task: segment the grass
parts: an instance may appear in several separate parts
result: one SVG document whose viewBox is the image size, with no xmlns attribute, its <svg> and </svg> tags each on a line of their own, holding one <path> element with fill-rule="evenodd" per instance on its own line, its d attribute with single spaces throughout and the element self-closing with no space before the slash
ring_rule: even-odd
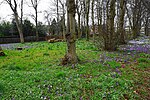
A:
<svg viewBox="0 0 150 100">
<path fill-rule="evenodd" d="M 0 100 L 8 100 L 12 99 L 19 100 L 39 100 L 43 99 L 66 100 L 78 99 L 83 100 L 89 99 L 94 100 L 102 100 L 104 99 L 111 100 L 136 99 L 134 100 L 143 99 L 148 99 L 149 95 L 148 89 L 150 81 L 149 80 L 150 77 L 149 70 L 150 65 L 149 58 L 150 55 L 144 53 L 132 55 L 126 55 L 121 52 L 110 52 L 98 51 L 91 42 L 88 42 L 84 40 L 77 41 L 77 53 L 81 61 L 73 68 L 70 66 L 60 66 L 61 59 L 65 55 L 66 49 L 66 44 L 61 42 L 59 43 L 52 43 L 52 44 L 45 42 L 32 43 L 18 44 L 14 46 L 11 50 L 4 50 L 6 56 L 0 58 Z M 110 62 L 107 58 L 104 64 L 100 62 L 100 57 L 104 52 L 108 58 L 112 58 Z M 18 46 L 19 47 L 28 47 L 19 51 L 14 48 Z"/>
</svg>

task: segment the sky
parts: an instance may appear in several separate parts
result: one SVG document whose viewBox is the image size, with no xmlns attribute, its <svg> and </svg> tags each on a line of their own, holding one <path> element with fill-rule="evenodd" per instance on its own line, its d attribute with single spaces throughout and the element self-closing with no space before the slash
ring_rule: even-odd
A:
<svg viewBox="0 0 150 100">
<path fill-rule="evenodd" d="M 4 20 L 11 21 L 13 17 L 12 15 L 13 13 L 8 4 L 4 3 L 0 5 L 0 19 L 1 17 L 0 21 Z M 41 0 L 39 3 L 38 7 L 39 11 L 38 9 L 39 12 L 46 10 L 50 9 L 48 8 L 53 8 L 54 7 L 52 2 L 54 1 L 52 0 Z M 31 7 L 29 7 L 30 3 L 26 4 L 28 3 L 25 3 L 24 6 L 24 19 L 27 18 L 32 22 L 34 23 L 34 19 L 33 21 L 32 17 L 29 16 L 29 14 L 33 13 L 34 15 L 34 9 Z M 44 13 L 38 13 L 38 21 L 40 21 L 44 23 L 46 22 L 44 18 Z M 30 0 L 26 0 L 26 2 L 31 2 L 30 1 Z M 20 11 L 18 10 L 19 15 L 20 13 Z M 0 0 L 1 3 L 2 0 Z M 19 1 L 21 0 L 17 0 Z"/>
</svg>

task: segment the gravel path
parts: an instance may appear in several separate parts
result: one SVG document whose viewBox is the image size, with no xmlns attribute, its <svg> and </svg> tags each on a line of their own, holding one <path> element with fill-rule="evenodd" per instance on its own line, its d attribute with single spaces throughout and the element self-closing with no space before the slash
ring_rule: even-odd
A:
<svg viewBox="0 0 150 100">
<path fill-rule="evenodd" d="M 11 50 L 15 48 L 19 43 L 11 43 L 9 44 L 0 44 L 0 45 L 2 48 L 3 49 L 11 49 Z"/>
</svg>

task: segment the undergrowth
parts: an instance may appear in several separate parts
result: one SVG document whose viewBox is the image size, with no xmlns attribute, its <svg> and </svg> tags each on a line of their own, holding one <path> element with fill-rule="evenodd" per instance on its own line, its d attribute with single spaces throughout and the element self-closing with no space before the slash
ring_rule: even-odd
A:
<svg viewBox="0 0 150 100">
<path fill-rule="evenodd" d="M 144 81 L 143 77 L 149 78 L 150 76 L 149 74 L 145 74 L 141 72 L 149 68 L 150 63 L 148 59 L 149 55 L 143 53 L 139 54 L 135 57 L 131 55 L 126 55 L 119 52 L 110 52 L 98 51 L 92 43 L 84 40 L 77 41 L 77 52 L 80 62 L 73 67 L 69 66 L 61 66 L 60 64 L 61 60 L 65 54 L 66 50 L 66 44 L 62 42 L 58 43 L 37 42 L 33 43 L 18 44 L 13 47 L 15 48 L 8 49 L 4 49 L 6 56 L 0 58 L 0 100 L 8 100 L 12 99 L 19 100 L 39 100 L 43 99 L 43 100 L 47 99 L 66 100 L 76 99 L 85 100 L 89 99 L 94 100 L 100 100 L 104 99 L 111 100 L 121 100 L 128 99 L 126 100 L 132 99 L 130 100 L 144 99 L 148 97 L 148 90 L 144 89 L 139 90 L 138 78 L 141 81 L 140 86 L 144 86 Z M 100 55 L 105 54 L 105 60 L 102 64 Z M 15 49 L 17 47 L 23 47 L 24 49 L 19 51 Z"/>
</svg>

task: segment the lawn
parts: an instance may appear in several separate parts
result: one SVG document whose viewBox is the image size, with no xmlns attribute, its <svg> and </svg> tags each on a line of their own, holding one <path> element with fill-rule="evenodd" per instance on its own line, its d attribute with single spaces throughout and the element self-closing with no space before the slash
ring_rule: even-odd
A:
<svg viewBox="0 0 150 100">
<path fill-rule="evenodd" d="M 77 53 L 80 60 L 78 64 L 74 65 L 62 66 L 60 64 L 61 60 L 65 54 L 66 50 L 66 46 L 65 42 L 50 43 L 44 42 L 27 43 L 23 44 L 17 44 L 10 48 L 9 49 L 3 48 L 6 56 L 0 58 L 0 100 L 73 100 L 126 100 L 142 100 L 148 100 L 150 96 L 150 55 L 145 53 L 141 53 L 134 51 L 118 51 L 114 52 L 98 51 L 92 43 L 84 40 L 79 40 L 77 43 Z M 16 50 L 15 47 L 23 47 L 23 50 Z"/>
</svg>

